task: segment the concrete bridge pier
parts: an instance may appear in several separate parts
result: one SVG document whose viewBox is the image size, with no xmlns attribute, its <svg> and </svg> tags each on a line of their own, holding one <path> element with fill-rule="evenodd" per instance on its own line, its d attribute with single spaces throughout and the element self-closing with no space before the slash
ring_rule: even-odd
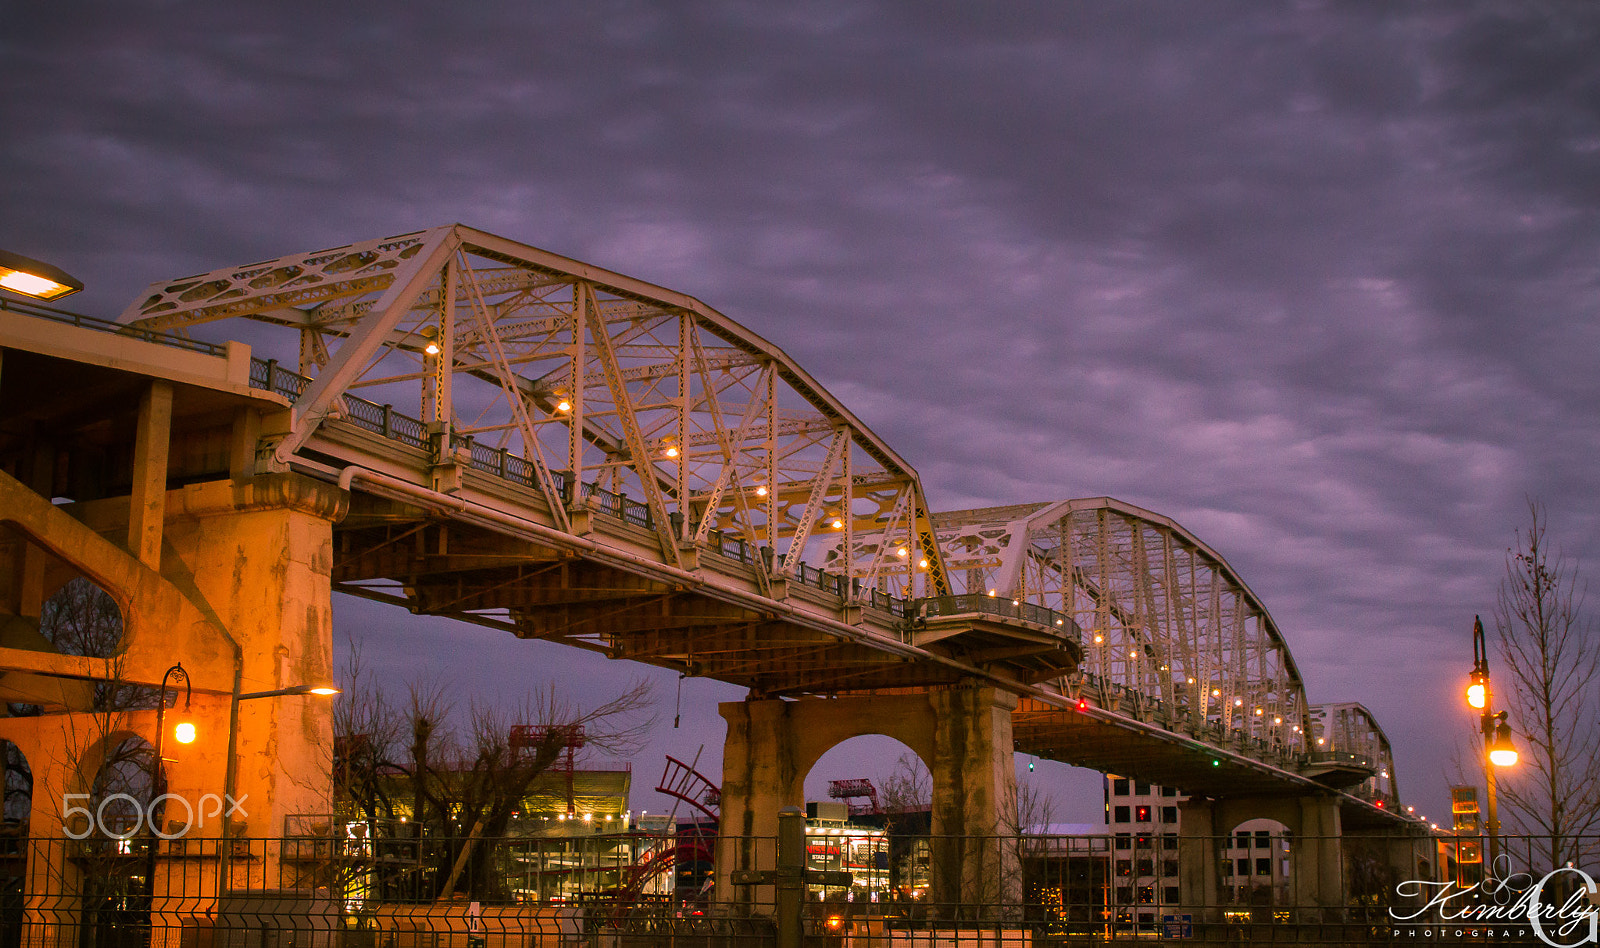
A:
<svg viewBox="0 0 1600 948">
<path fill-rule="evenodd" d="M 1289 831 L 1289 901 L 1309 922 L 1338 920 L 1346 903 L 1341 824 L 1337 799 L 1329 794 L 1297 797 L 1276 796 L 1191 799 L 1181 804 L 1179 861 L 1180 903 L 1200 920 L 1220 923 L 1224 909 L 1233 904 L 1223 899 L 1220 869 L 1224 851 L 1230 848 L 1233 829 L 1247 820 L 1267 818 L 1282 824 Z"/>
<path fill-rule="evenodd" d="M 773 869 L 779 808 L 805 805 L 804 779 L 821 755 L 844 740 L 866 734 L 883 734 L 907 744 L 929 767 L 933 783 L 932 820 L 933 845 L 929 902 L 943 905 L 1017 903 L 1021 882 L 1014 838 L 1017 818 L 1011 723 L 1016 697 L 989 687 L 962 687 L 945 690 L 894 695 L 793 700 L 766 699 L 724 703 L 719 709 L 727 722 L 717 863 L 719 897 L 750 907 L 771 904 L 771 887 L 731 887 L 730 876 L 735 869 Z"/>
<path fill-rule="evenodd" d="M 271 474 L 244 481 L 212 482 L 171 492 L 163 569 L 180 588 L 188 587 L 240 649 L 240 692 L 257 692 L 332 682 L 332 523 L 345 514 L 345 495 L 333 486 L 294 475 Z M 332 703 L 325 697 L 299 695 L 244 701 L 238 705 L 232 794 L 237 804 L 230 828 L 234 837 L 282 837 L 290 814 L 332 814 Z M 293 887 L 292 872 L 277 874 L 259 866 L 251 871 L 248 887 Z M 226 729 L 214 737 L 217 749 L 225 751 Z M 233 654 L 209 657 L 232 668 Z"/>
<path fill-rule="evenodd" d="M 0 613 L 37 617 L 39 602 L 73 575 L 87 576 L 117 603 L 124 622 L 117 655 L 109 662 L 31 651 L 30 667 L 153 685 L 174 662 L 181 661 L 194 690 L 188 708 L 201 736 L 189 746 L 165 740 L 167 791 L 162 830 L 182 841 L 160 844 L 153 879 L 153 913 L 176 945 L 178 913 L 204 912 L 220 888 L 293 888 L 310 883 L 276 845 L 247 852 L 220 845 L 225 818 L 231 839 L 283 836 L 288 815 L 331 813 L 332 712 L 327 698 L 296 696 L 241 702 L 234 716 L 230 695 L 328 682 L 331 676 L 331 524 L 345 512 L 345 494 L 334 487 L 293 475 L 277 474 L 144 492 L 143 498 L 110 498 L 64 507 L 0 474 L 0 510 L 10 539 L 0 571 L 21 581 L 4 584 Z M 90 872 L 61 837 L 66 794 L 89 794 L 106 753 L 132 737 L 156 744 L 155 712 L 93 708 L 85 693 L 38 716 L 0 720 L 0 736 L 18 744 L 33 768 L 34 792 L 29 853 L 26 942 L 41 947 L 74 942 Z M 136 468 L 136 479 L 164 484 L 165 454 L 151 449 Z M 182 688 L 169 728 L 185 705 Z M 102 841 L 99 828 L 74 826 Z"/>
</svg>

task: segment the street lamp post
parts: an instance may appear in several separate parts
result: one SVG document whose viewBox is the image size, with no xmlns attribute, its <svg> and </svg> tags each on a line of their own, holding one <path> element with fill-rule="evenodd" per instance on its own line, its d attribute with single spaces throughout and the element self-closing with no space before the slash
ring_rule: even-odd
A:
<svg viewBox="0 0 1600 948">
<path fill-rule="evenodd" d="M 1485 633 L 1479 616 L 1475 616 L 1473 635 L 1474 663 L 1467 691 L 1468 704 L 1480 712 L 1479 725 L 1484 739 L 1486 795 L 1485 827 L 1488 839 L 1487 865 L 1492 873 L 1498 853 L 1499 826 L 1496 789 L 1496 768 L 1515 765 L 1518 758 L 1505 711 L 1493 712 Z"/>
<path fill-rule="evenodd" d="M 230 800 L 236 787 L 237 743 L 240 703 L 249 700 L 308 695 L 331 696 L 340 694 L 342 690 L 330 682 L 255 692 L 241 693 L 241 674 L 236 652 L 235 676 L 231 695 L 227 733 L 224 795 Z M 221 828 L 216 893 L 219 904 L 231 880 L 232 844 L 230 826 L 224 814 Z"/>
<path fill-rule="evenodd" d="M 159 837 L 160 804 L 165 793 L 167 784 L 164 768 L 165 713 L 169 681 L 173 689 L 180 681 L 184 689 L 184 710 L 186 717 L 174 727 L 174 738 L 181 744 L 192 743 L 196 737 L 195 725 L 187 719 L 192 693 L 190 680 L 180 662 L 167 669 L 163 676 L 158 697 L 156 724 L 156 738 L 151 778 L 151 802 L 147 815 L 151 830 L 146 863 L 146 883 L 153 899 L 157 848 Z"/>
</svg>

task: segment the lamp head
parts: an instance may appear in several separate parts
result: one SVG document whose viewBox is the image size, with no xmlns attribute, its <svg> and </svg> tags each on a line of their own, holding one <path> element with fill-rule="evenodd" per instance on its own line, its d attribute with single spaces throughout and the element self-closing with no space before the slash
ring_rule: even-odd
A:
<svg viewBox="0 0 1600 948">
<path fill-rule="evenodd" d="M 175 740 L 181 744 L 191 744 L 197 739 L 197 730 L 195 724 L 188 720 L 182 720 L 175 725 L 173 735 Z"/>
<path fill-rule="evenodd" d="M 1506 712 L 1501 712 L 1497 717 L 1499 722 L 1494 728 L 1489 747 L 1490 762 L 1499 767 L 1506 767 L 1516 765 L 1519 756 L 1512 739 L 1510 726 L 1506 723 Z"/>
<path fill-rule="evenodd" d="M 1487 704 L 1487 685 L 1478 672 L 1474 672 L 1472 680 L 1467 689 L 1466 694 L 1468 704 L 1474 709 L 1483 710 Z"/>
<path fill-rule="evenodd" d="M 54 266 L 21 255 L 0 250 L 0 288 L 40 300 L 51 301 L 84 289 L 82 283 Z"/>
</svg>

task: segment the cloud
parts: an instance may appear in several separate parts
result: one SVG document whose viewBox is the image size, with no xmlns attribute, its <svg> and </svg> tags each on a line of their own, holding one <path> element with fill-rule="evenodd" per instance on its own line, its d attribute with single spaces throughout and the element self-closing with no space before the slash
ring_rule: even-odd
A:
<svg viewBox="0 0 1600 948">
<path fill-rule="evenodd" d="M 956 507 L 1108 494 L 1172 515 L 1226 555 L 1276 615 L 1317 698 L 1362 700 L 1381 713 L 1413 791 L 1442 813 L 1442 731 L 1460 723 L 1417 711 L 1417 676 L 1456 676 L 1471 614 L 1487 611 L 1524 495 L 1543 497 L 1570 552 L 1594 560 L 1600 333 L 1592 314 L 1600 272 L 1598 16 L 1590 4 L 1297 4 L 1023 4 L 1008 8 L 839 2 L 783 11 L 704 1 L 664 11 L 642 1 L 575 6 L 56 4 L 15 9 L 0 40 L 0 122 L 7 130 L 0 246 L 57 262 L 89 284 L 73 308 L 112 317 L 153 280 L 458 221 L 692 293 L 787 350 L 916 467 L 937 506 Z M 395 618 L 393 642 L 414 649 L 461 637 L 504 661 L 603 671 L 584 660 L 429 625 L 423 634 Z"/>
</svg>

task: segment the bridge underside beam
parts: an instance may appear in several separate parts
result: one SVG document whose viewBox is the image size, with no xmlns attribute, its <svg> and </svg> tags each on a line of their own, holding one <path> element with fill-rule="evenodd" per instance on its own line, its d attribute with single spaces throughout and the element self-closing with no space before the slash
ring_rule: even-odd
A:
<svg viewBox="0 0 1600 948">
<path fill-rule="evenodd" d="M 1258 765 L 1251 766 L 1230 755 L 1220 755 L 1199 740 L 1171 732 L 1137 732 L 1124 726 L 1069 709 L 1054 708 L 1024 697 L 1014 715 L 1014 738 L 1018 752 L 1181 789 L 1186 794 L 1206 796 L 1243 793 L 1270 793 L 1284 789 L 1284 778 Z"/>
<path fill-rule="evenodd" d="M 584 559 L 526 540 L 432 518 L 418 509 L 365 496 L 336 532 L 335 590 L 400 605 L 415 613 L 448 616 L 508 630 L 521 637 L 546 639 L 750 687 L 758 695 L 829 693 L 954 684 L 961 679 L 957 670 L 927 661 L 914 661 L 780 616 L 711 598 L 699 592 Z"/>
</svg>

